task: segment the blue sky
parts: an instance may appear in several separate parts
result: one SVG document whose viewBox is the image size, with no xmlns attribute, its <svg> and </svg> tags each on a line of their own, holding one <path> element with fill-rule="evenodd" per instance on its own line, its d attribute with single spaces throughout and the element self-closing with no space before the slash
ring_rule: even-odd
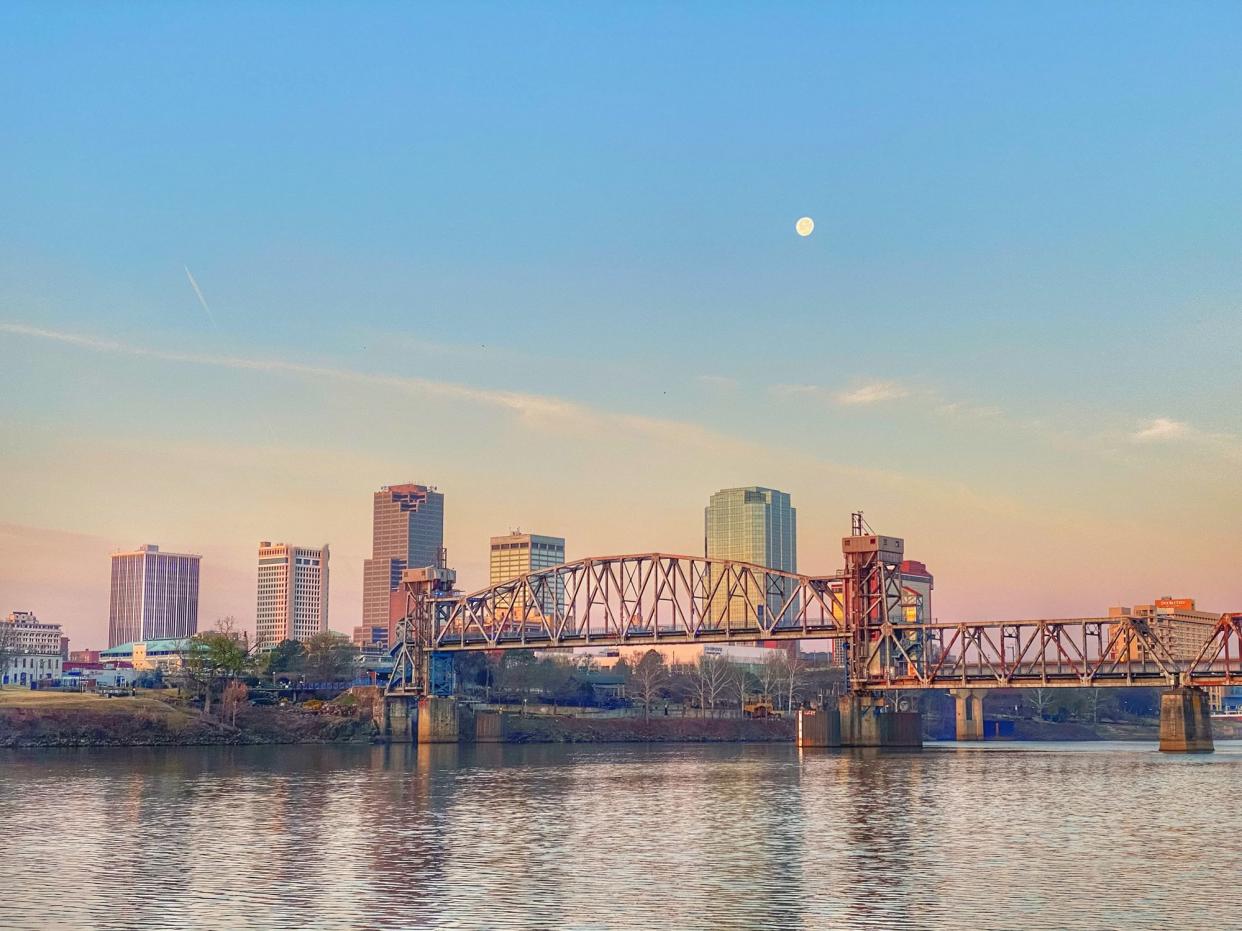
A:
<svg viewBox="0 0 1242 931">
<path fill-rule="evenodd" d="M 353 624 L 371 488 L 388 481 L 433 481 L 449 494 L 450 543 L 466 576 L 481 570 L 486 536 L 515 524 L 570 536 L 570 552 L 693 548 L 705 498 L 721 484 L 771 484 L 795 495 L 808 571 L 834 568 L 833 540 L 850 507 L 862 506 L 937 568 L 940 603 L 951 616 L 1099 610 L 1107 600 L 1147 600 L 1152 585 L 1242 605 L 1236 579 L 1242 427 L 1238 367 L 1242 184 L 1242 9 L 1235 4 L 462 4 L 12 4 L 0 10 L 0 82 L 6 143 L 0 147 L 0 362 L 7 376 L 0 428 L 21 457 L 2 464 L 0 610 L 40 608 L 91 634 L 106 611 L 106 551 L 147 541 L 206 553 L 204 612 L 253 615 L 253 547 L 260 537 L 335 544 L 333 627 Z M 59 545 L 103 567 L 71 595 L 47 593 Z M 976 570 L 980 538 L 1021 541 L 1011 555 L 987 554 L 988 582 Z M 804 213 L 818 224 L 809 240 L 792 233 Z M 214 325 L 188 284 L 186 266 L 203 289 Z"/>
</svg>

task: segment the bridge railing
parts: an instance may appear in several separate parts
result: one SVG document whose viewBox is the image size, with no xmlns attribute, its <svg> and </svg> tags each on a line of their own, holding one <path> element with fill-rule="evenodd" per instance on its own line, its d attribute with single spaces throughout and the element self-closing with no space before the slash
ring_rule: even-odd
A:
<svg viewBox="0 0 1242 931">
<path fill-rule="evenodd" d="M 1232 616 L 1240 620 L 1221 623 L 1197 659 L 1173 656 L 1148 619 L 1143 617 L 1117 617 L 970 622 L 922 625 L 889 625 L 875 632 L 867 647 L 866 678 L 857 685 L 878 689 L 973 687 L 978 688 L 1036 687 L 1072 687 L 1186 684 L 1209 685 L 1242 684 L 1242 615 Z"/>
</svg>

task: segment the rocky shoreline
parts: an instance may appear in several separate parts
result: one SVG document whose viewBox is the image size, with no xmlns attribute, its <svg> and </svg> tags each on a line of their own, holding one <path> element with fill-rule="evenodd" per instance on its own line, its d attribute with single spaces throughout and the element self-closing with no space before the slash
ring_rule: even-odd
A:
<svg viewBox="0 0 1242 931">
<path fill-rule="evenodd" d="M 239 711 L 235 724 L 201 714 L 198 710 L 147 697 L 104 699 L 89 695 L 57 695 L 51 700 L 0 703 L 0 748 L 127 747 L 371 742 L 375 730 L 368 718 L 323 714 L 285 708 L 245 707 Z"/>
<path fill-rule="evenodd" d="M 331 743 L 368 743 L 381 739 L 365 704 L 354 709 L 308 710 L 302 707 L 242 707 L 233 723 L 164 697 L 143 696 L 109 699 L 93 695 L 42 694 L 7 691 L 0 693 L 0 748 L 133 747 Z M 792 742 L 795 722 L 785 718 L 753 719 L 728 718 L 548 716 L 505 715 L 503 737 L 505 743 Z M 1012 739 L 1022 741 L 1158 740 L 1157 722 L 1083 724 L 1019 721 Z M 1217 739 L 1242 739 L 1242 727 L 1236 722 L 1213 723 Z"/>
</svg>

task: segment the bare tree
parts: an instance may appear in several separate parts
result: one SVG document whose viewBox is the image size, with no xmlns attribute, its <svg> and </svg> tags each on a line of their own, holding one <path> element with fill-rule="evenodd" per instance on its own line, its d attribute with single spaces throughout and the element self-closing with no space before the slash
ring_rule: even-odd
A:
<svg viewBox="0 0 1242 931">
<path fill-rule="evenodd" d="M 222 693 L 221 702 L 222 714 L 228 717 L 231 725 L 235 727 L 238 709 L 246 702 L 248 695 L 248 688 L 245 683 L 238 680 L 233 680 L 226 685 Z"/>
<path fill-rule="evenodd" d="M 795 651 L 787 654 L 784 664 L 784 689 L 786 693 L 786 710 L 792 714 L 794 706 L 794 700 L 803 682 L 806 664 L 800 653 Z"/>
<path fill-rule="evenodd" d="M 753 690 L 753 678 L 746 668 L 740 665 L 730 664 L 731 668 L 728 686 L 729 694 L 736 698 L 739 714 L 743 711 L 747 697 Z"/>
<path fill-rule="evenodd" d="M 628 685 L 644 708 L 644 717 L 649 720 L 651 708 L 658 697 L 668 677 L 668 672 L 663 655 L 654 649 L 649 649 L 633 667 Z"/>
<path fill-rule="evenodd" d="M 9 665 L 17 654 L 16 635 L 15 625 L 0 619 L 0 683 L 2 683 L 4 675 L 8 672 Z"/>
<path fill-rule="evenodd" d="M 358 652 L 357 647 L 344 636 L 333 631 L 323 631 L 312 636 L 304 644 L 303 669 L 310 680 L 316 684 L 333 683 L 346 679 L 352 678 L 355 657 Z"/>
<path fill-rule="evenodd" d="M 715 711 L 717 701 L 721 699 L 729 685 L 731 674 L 728 662 L 721 657 L 702 654 L 692 669 L 692 680 L 699 699 L 699 707 L 705 714 L 708 710 Z"/>
<path fill-rule="evenodd" d="M 760 668 L 758 675 L 760 684 L 765 700 L 772 701 L 774 695 L 778 694 L 786 677 L 785 668 L 786 654 L 782 651 L 773 651 L 766 659 Z"/>
<path fill-rule="evenodd" d="M 1028 691 L 1026 696 L 1036 716 L 1036 720 L 1043 721 L 1046 719 L 1046 711 L 1051 705 L 1054 697 L 1051 690 L 1042 688 L 1036 688 Z"/>
<path fill-rule="evenodd" d="M 253 649 L 247 634 L 236 632 L 234 619 L 230 616 L 217 620 L 215 630 L 197 634 L 190 639 L 184 662 L 184 673 L 187 681 L 196 685 L 201 683 L 204 687 L 204 715 L 210 715 L 213 693 L 219 683 L 239 677 L 251 667 L 253 660 Z"/>
<path fill-rule="evenodd" d="M 585 674 L 590 674 L 598 672 L 600 668 L 598 661 L 592 655 L 585 655 L 578 659 L 577 665 L 579 670 Z"/>
<path fill-rule="evenodd" d="M 1090 688 L 1086 694 L 1086 706 L 1091 718 L 1093 724 L 1099 722 L 1099 714 L 1102 692 L 1101 688 Z"/>
</svg>

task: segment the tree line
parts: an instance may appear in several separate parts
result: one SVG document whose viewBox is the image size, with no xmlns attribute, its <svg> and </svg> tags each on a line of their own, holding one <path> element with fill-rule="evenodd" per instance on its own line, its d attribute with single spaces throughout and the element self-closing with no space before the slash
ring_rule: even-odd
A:
<svg viewBox="0 0 1242 931">
<path fill-rule="evenodd" d="M 258 639 L 252 641 L 247 632 L 238 632 L 233 617 L 219 619 L 213 630 L 199 633 L 189 639 L 181 670 L 183 685 L 190 693 L 203 697 L 205 714 L 210 714 L 214 697 L 218 694 L 235 717 L 237 707 L 247 694 L 242 691 L 263 678 L 320 683 L 336 683 L 352 679 L 358 650 L 345 636 L 332 631 L 321 632 L 304 641 L 284 640 L 269 649 Z"/>
<path fill-rule="evenodd" d="M 807 699 L 839 693 L 844 679 L 841 670 L 811 669 L 802 656 L 775 650 L 764 663 L 743 665 L 720 656 L 702 655 L 693 663 L 671 663 L 664 654 L 654 648 L 619 660 L 608 670 L 601 670 L 593 656 L 579 656 L 568 662 L 561 658 L 541 657 L 533 650 L 457 653 L 453 659 L 459 693 L 473 694 L 487 701 L 519 701 L 533 698 L 543 702 L 571 705 L 634 704 L 648 717 L 656 706 L 674 704 L 696 708 L 706 714 L 740 711 L 748 699 L 767 698 L 775 709 L 786 713 Z M 595 698 L 594 687 L 604 673 L 625 686 L 627 701 Z"/>
</svg>

